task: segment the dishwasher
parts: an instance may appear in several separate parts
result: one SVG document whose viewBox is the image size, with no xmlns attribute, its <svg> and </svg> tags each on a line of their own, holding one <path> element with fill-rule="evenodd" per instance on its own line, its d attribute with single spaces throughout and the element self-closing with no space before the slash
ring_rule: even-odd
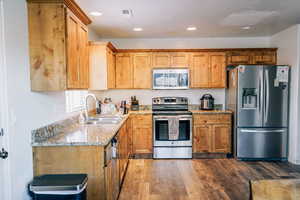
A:
<svg viewBox="0 0 300 200">
<path fill-rule="evenodd" d="M 106 199 L 109 200 L 117 200 L 120 190 L 119 170 L 119 160 L 117 156 L 118 154 L 117 150 L 118 144 L 117 138 L 113 138 L 111 142 L 109 143 L 105 149 L 105 170 L 106 190 Z"/>
</svg>

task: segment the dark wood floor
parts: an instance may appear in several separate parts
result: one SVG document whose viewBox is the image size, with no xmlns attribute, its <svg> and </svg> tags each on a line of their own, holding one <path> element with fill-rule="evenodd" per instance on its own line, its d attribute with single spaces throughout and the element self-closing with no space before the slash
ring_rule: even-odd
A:
<svg viewBox="0 0 300 200">
<path fill-rule="evenodd" d="M 249 189 L 249 180 L 273 179 L 284 178 L 300 178 L 300 169 L 293 166 L 287 163 L 273 162 L 243 162 L 232 159 L 211 159 L 189 160 L 141 160 L 130 160 L 125 180 L 120 195 L 119 200 L 224 200 L 248 200 L 250 192 Z"/>
</svg>

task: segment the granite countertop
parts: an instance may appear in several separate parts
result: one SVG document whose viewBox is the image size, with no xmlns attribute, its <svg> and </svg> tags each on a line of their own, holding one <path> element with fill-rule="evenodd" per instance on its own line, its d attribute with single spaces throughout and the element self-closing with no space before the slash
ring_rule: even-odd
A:
<svg viewBox="0 0 300 200">
<path fill-rule="evenodd" d="M 62 129 L 60 134 L 55 135 L 47 139 L 40 141 L 36 141 L 32 142 L 32 146 L 36 147 L 41 146 L 94 146 L 92 145 L 99 146 L 106 146 L 117 133 L 118 131 L 130 115 L 124 115 L 122 121 L 117 124 L 108 124 L 86 125 L 76 123 L 71 126 Z"/>
<path fill-rule="evenodd" d="M 117 133 L 118 131 L 130 115 L 131 114 L 152 114 L 152 109 L 143 109 L 138 111 L 130 111 L 129 114 L 123 116 L 123 118 L 121 122 L 117 124 L 104 124 L 90 125 L 78 124 L 78 116 L 51 124 L 33 131 L 32 132 L 32 146 L 36 147 L 41 146 L 89 146 L 93 145 L 102 146 L 106 146 Z M 194 114 L 231 114 L 232 112 L 228 110 L 214 110 L 208 111 L 200 110 L 196 108 L 190 108 L 190 111 Z"/>
<path fill-rule="evenodd" d="M 228 110 L 189 110 L 194 114 L 232 114 L 232 111 Z"/>
</svg>

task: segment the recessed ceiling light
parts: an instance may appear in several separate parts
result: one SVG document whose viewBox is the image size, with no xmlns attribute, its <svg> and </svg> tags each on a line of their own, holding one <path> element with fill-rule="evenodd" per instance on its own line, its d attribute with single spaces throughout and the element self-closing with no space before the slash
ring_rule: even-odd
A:
<svg viewBox="0 0 300 200">
<path fill-rule="evenodd" d="M 88 13 L 93 16 L 101 16 L 102 14 L 102 13 L 97 11 L 93 11 L 93 12 Z"/>
<path fill-rule="evenodd" d="M 138 31 L 143 31 L 143 29 L 138 27 L 134 28 L 133 27 L 133 31 L 140 32 Z"/>
<path fill-rule="evenodd" d="M 241 28 L 244 30 L 248 30 L 252 28 L 249 26 L 245 26 Z"/>
<path fill-rule="evenodd" d="M 188 31 L 192 31 L 197 30 L 197 27 L 192 26 L 187 28 Z"/>
</svg>

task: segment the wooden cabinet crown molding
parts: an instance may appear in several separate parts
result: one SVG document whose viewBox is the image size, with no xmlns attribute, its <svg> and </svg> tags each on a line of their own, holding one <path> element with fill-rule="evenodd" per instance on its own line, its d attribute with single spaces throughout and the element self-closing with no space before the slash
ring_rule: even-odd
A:
<svg viewBox="0 0 300 200">
<path fill-rule="evenodd" d="M 91 24 L 92 22 L 91 20 L 78 5 L 74 0 L 27 0 L 28 3 L 61 3 L 67 6 L 76 16 L 77 17 L 86 25 Z"/>
<path fill-rule="evenodd" d="M 103 45 L 109 48 L 112 52 L 116 53 L 118 51 L 116 47 L 110 42 L 103 42 L 89 41 L 89 45 Z"/>
<path fill-rule="evenodd" d="M 133 53 L 158 52 L 222 52 L 241 51 L 277 51 L 277 48 L 222 48 L 218 49 L 219 48 L 215 49 L 117 49 L 117 52 L 120 53 Z"/>
</svg>

